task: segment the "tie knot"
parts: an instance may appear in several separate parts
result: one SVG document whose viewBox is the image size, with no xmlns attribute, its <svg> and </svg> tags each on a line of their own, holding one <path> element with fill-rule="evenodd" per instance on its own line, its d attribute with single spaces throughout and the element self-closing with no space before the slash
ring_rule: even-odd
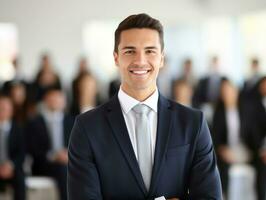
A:
<svg viewBox="0 0 266 200">
<path fill-rule="evenodd" d="M 147 105 L 141 104 L 137 104 L 137 105 L 133 107 L 133 111 L 138 114 L 143 114 L 147 115 L 150 109 Z"/>
</svg>

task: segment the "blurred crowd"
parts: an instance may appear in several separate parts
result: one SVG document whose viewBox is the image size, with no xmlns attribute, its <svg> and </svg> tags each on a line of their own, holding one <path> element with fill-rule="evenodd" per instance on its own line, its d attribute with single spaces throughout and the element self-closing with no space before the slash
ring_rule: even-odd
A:
<svg viewBox="0 0 266 200">
<path fill-rule="evenodd" d="M 27 82 L 17 73 L 13 79 L 0 85 L 0 191 L 5 189 L 7 184 L 13 187 L 15 200 L 26 200 L 25 176 L 48 176 L 53 178 L 57 183 L 60 199 L 66 200 L 66 184 L 68 156 L 67 151 L 68 141 L 75 118 L 79 114 L 92 109 L 103 102 L 99 97 L 99 90 L 96 79 L 92 74 L 85 58 L 80 59 L 76 75 L 71 84 L 71 92 L 63 90 L 59 74 L 57 74 L 48 54 L 44 54 L 41 59 L 38 73 L 32 82 Z M 170 77 L 164 77 L 164 71 L 159 75 L 158 84 L 159 90 L 173 100 L 187 106 L 202 110 L 209 123 L 217 157 L 218 166 L 221 176 L 224 195 L 227 196 L 229 183 L 229 168 L 235 164 L 248 164 L 256 170 L 256 181 L 254 185 L 258 200 L 266 200 L 266 75 L 261 74 L 259 59 L 253 58 L 250 63 L 252 73 L 250 77 L 244 81 L 243 87 L 239 88 L 228 78 L 220 74 L 218 69 L 219 63 L 219 57 L 212 57 L 209 72 L 206 76 L 198 78 L 193 74 L 193 61 L 189 59 L 184 60 L 182 73 L 177 75 L 172 81 Z M 120 79 L 114 79 L 109 86 L 109 98 L 116 94 L 120 86 Z M 18 61 L 14 59 L 13 66 L 18 71 Z"/>
</svg>

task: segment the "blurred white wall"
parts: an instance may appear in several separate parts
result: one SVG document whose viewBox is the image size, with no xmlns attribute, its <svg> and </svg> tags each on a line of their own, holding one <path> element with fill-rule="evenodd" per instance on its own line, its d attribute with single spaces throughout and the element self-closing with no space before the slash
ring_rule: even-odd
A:
<svg viewBox="0 0 266 200">
<path fill-rule="evenodd" d="M 48 0 L 44 1 L 28 0 L 18 1 L 20 0 L 0 0 L 0 22 L 9 22 L 17 25 L 19 36 L 19 57 L 21 57 L 21 67 L 25 75 L 29 80 L 36 73 L 38 66 L 40 54 L 45 50 L 50 51 L 52 55 L 57 70 L 62 76 L 64 82 L 69 82 L 69 79 L 73 77 L 76 70 L 77 58 L 84 53 L 84 45 L 82 39 L 82 31 L 84 24 L 92 20 L 98 20 L 112 19 L 120 21 L 125 17 L 131 14 L 136 13 L 145 12 L 161 20 L 163 24 L 170 26 L 179 22 L 196 22 L 208 17 L 218 15 L 236 15 L 261 8 L 266 7 L 266 0 L 239 0 L 231 1 L 227 0 L 223 1 L 217 0 L 167 0 L 163 1 L 153 0 L 137 0 L 133 1 L 129 0 L 116 0 L 108 1 L 100 0 L 96 1 L 88 0 Z"/>
</svg>

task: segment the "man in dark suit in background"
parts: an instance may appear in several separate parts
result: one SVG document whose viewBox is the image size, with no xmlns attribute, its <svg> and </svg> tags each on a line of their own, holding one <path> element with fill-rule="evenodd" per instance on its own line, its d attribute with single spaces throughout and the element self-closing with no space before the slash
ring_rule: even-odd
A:
<svg viewBox="0 0 266 200">
<path fill-rule="evenodd" d="M 13 112 L 13 108 L 11 100 L 8 96 L 2 95 L 0 93 L 0 187 L 4 187 L 8 184 L 12 185 L 14 193 L 14 200 L 25 200 L 25 183 L 23 169 L 22 167 L 25 155 L 23 137 L 22 131 L 16 124 L 12 119 Z"/>
<path fill-rule="evenodd" d="M 28 150 L 33 159 L 32 173 L 35 175 L 49 176 L 55 179 L 57 183 L 59 190 L 61 200 L 66 200 L 66 185 L 67 167 L 68 157 L 67 152 L 67 148 L 69 137 L 73 124 L 72 118 L 64 113 L 65 105 L 65 99 L 64 95 L 60 89 L 51 88 L 47 90 L 47 91 L 44 97 L 40 115 L 30 121 L 27 128 Z"/>
<path fill-rule="evenodd" d="M 222 77 L 219 72 L 219 61 L 218 57 L 214 56 L 211 60 L 211 64 L 210 66 L 209 73 L 207 76 L 200 79 L 198 84 L 197 84 L 193 98 L 193 106 L 196 108 L 202 108 L 203 105 L 209 104 L 213 105 L 217 102 L 219 95 L 220 84 L 222 79 Z"/>
<path fill-rule="evenodd" d="M 120 23 L 115 33 L 114 59 L 121 76 L 121 86 L 118 94 L 105 104 L 78 117 L 72 130 L 69 148 L 68 179 L 68 200 L 101 199 L 130 199 L 134 200 L 151 199 L 222 199 L 219 174 L 217 169 L 215 156 L 209 130 L 201 112 L 187 108 L 164 98 L 157 90 L 156 81 L 159 70 L 164 63 L 163 27 L 159 21 L 145 14 L 139 14 L 130 16 Z"/>
</svg>

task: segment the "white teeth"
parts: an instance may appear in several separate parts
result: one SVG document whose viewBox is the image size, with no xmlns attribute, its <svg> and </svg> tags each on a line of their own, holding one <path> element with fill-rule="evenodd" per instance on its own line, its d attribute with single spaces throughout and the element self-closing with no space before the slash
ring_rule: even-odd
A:
<svg viewBox="0 0 266 200">
<path fill-rule="evenodd" d="M 138 74 L 144 74 L 148 72 L 147 70 L 145 71 L 132 71 L 133 73 Z"/>
</svg>

